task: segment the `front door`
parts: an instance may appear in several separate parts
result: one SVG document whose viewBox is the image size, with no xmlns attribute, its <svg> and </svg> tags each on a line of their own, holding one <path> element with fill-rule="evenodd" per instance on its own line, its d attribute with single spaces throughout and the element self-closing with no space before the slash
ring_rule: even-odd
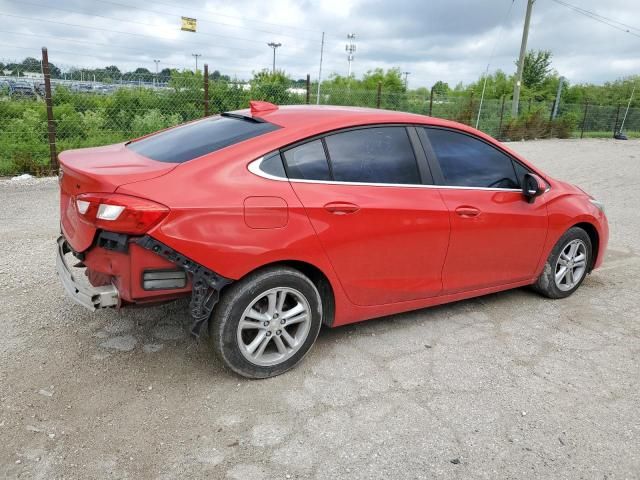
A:
<svg viewBox="0 0 640 480">
<path fill-rule="evenodd" d="M 349 299 L 356 305 L 379 305 L 437 296 L 442 290 L 441 274 L 449 238 L 449 213 L 437 189 L 424 185 L 407 129 L 401 126 L 388 126 L 344 131 L 298 146 L 283 153 L 292 187 L 300 199 Z"/>
<path fill-rule="evenodd" d="M 435 170 L 441 170 L 434 174 L 441 185 L 441 194 L 449 212 L 451 227 L 449 247 L 443 270 L 443 293 L 447 294 L 512 283 L 529 279 L 533 276 L 540 259 L 547 232 L 548 220 L 544 194 L 531 204 L 525 200 L 519 185 L 527 168 L 496 147 L 470 135 L 446 129 L 426 128 L 428 143 L 437 163 Z"/>
</svg>

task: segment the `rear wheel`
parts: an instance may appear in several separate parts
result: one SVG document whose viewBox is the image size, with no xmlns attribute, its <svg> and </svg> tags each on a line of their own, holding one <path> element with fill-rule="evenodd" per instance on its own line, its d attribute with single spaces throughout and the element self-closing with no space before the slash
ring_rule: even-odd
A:
<svg viewBox="0 0 640 480">
<path fill-rule="evenodd" d="M 210 336 L 215 352 L 232 371 L 249 378 L 264 378 L 276 376 L 294 367 L 313 346 L 322 322 L 321 298 L 316 287 L 308 278 L 297 270 L 286 267 L 274 267 L 258 271 L 235 283 L 225 291 L 220 302 L 216 307 L 210 326 Z"/>
<path fill-rule="evenodd" d="M 535 290 L 550 298 L 563 298 L 572 294 L 581 284 L 588 272 L 592 257 L 592 246 L 590 238 L 584 230 L 578 227 L 573 227 L 563 235 L 554 247 L 545 265 L 542 273 L 534 285 Z"/>
</svg>

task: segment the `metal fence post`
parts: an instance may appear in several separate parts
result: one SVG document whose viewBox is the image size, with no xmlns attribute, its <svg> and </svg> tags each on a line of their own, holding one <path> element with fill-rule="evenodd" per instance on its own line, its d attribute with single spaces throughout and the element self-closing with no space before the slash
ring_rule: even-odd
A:
<svg viewBox="0 0 640 480">
<path fill-rule="evenodd" d="M 48 58 L 48 52 L 46 47 L 42 47 L 42 69 L 44 77 L 45 89 L 45 99 L 47 116 L 49 148 L 50 154 L 50 166 L 53 172 L 57 174 L 59 170 L 56 148 L 56 136 L 55 121 L 53 115 L 52 95 L 51 91 L 50 72 Z"/>
<path fill-rule="evenodd" d="M 377 89 L 376 108 L 378 108 L 379 109 L 381 105 L 381 99 L 382 83 L 380 82 L 378 82 Z"/>
<path fill-rule="evenodd" d="M 429 116 L 432 116 L 432 112 L 433 102 L 434 91 L 435 85 L 431 87 L 430 93 L 429 112 Z"/>
<path fill-rule="evenodd" d="M 587 100 L 585 103 L 584 109 L 583 120 L 582 119 L 581 133 L 580 137 L 582 140 L 584 132 L 585 128 L 587 114 L 589 103 Z"/>
<path fill-rule="evenodd" d="M 208 64 L 205 63 L 204 66 L 204 115 L 205 117 L 209 116 L 209 79 Z"/>
<path fill-rule="evenodd" d="M 616 117 L 615 122 L 613 128 L 613 132 L 614 138 L 617 133 L 620 109 L 621 109 L 621 104 L 618 104 L 616 113 Z"/>
<path fill-rule="evenodd" d="M 506 96 L 504 94 L 502 95 L 501 108 L 500 114 L 499 125 L 497 135 L 497 139 L 501 139 L 502 135 L 502 129 L 504 113 L 505 104 L 505 100 Z"/>
<path fill-rule="evenodd" d="M 310 81 L 310 74 L 307 74 L 306 79 L 306 104 L 310 104 L 310 88 L 311 84 Z"/>
</svg>

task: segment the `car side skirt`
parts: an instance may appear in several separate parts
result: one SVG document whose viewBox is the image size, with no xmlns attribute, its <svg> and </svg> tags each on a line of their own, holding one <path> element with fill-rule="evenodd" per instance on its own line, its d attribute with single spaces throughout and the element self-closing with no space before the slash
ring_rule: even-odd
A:
<svg viewBox="0 0 640 480">
<path fill-rule="evenodd" d="M 336 318 L 331 327 L 342 326 L 379 317 L 417 310 L 430 307 L 468 299 L 498 292 L 530 285 L 534 283 L 537 278 L 532 278 L 526 280 L 479 289 L 411 301 L 367 307 L 359 307 L 349 306 L 348 311 L 344 311 L 336 304 Z"/>
</svg>

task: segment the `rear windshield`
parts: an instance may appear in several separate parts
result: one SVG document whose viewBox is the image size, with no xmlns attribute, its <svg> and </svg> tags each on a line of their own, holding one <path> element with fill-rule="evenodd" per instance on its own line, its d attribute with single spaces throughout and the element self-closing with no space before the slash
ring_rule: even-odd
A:
<svg viewBox="0 0 640 480">
<path fill-rule="evenodd" d="M 173 163 L 181 163 L 202 156 L 243 141 L 279 129 L 276 125 L 266 122 L 257 122 L 249 119 L 217 116 L 161 132 L 141 140 L 129 143 L 128 148 L 143 156 L 157 161 Z"/>
</svg>

